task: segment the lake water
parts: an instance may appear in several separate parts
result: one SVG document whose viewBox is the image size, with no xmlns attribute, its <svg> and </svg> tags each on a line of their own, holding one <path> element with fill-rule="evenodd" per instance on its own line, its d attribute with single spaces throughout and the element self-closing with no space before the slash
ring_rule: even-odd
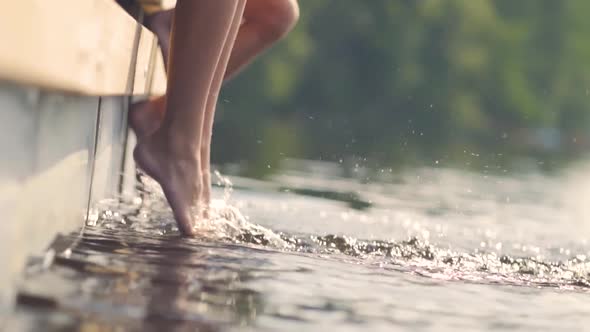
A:
<svg viewBox="0 0 590 332">
<path fill-rule="evenodd" d="M 579 164 L 552 175 L 532 172 L 503 176 L 438 168 L 424 168 L 389 177 L 387 181 L 362 182 L 335 176 L 292 172 L 275 177 L 273 183 L 234 178 L 233 192 L 223 183 L 217 188 L 213 221 L 200 224 L 201 235 L 194 239 L 180 238 L 162 196 L 148 180 L 143 196 L 102 202 L 91 216 L 80 242 L 67 254 L 57 257 L 49 268 L 29 267 L 18 301 L 19 306 L 8 328 L 17 331 L 269 331 L 375 331 L 585 331 L 590 320 L 590 201 L 590 164 Z"/>
</svg>

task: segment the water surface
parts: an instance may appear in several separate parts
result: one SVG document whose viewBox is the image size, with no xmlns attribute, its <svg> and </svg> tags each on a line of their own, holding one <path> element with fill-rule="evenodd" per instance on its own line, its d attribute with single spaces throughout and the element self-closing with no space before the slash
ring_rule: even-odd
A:
<svg viewBox="0 0 590 332">
<path fill-rule="evenodd" d="M 581 164 L 551 176 L 533 172 L 510 177 L 445 169 L 424 168 L 370 184 L 326 175 L 317 176 L 292 172 L 277 176 L 272 183 L 235 178 L 234 192 L 218 187 L 213 222 L 200 224 L 201 235 L 193 240 L 180 237 L 161 195 L 148 180 L 142 196 L 106 201 L 97 206 L 78 245 L 45 268 L 35 263 L 29 269 L 19 296 L 17 311 L 9 326 L 15 330 L 80 331 L 219 331 L 324 331 L 328 328 L 337 331 L 430 331 L 485 330 L 494 331 L 585 330 L 590 312 L 589 220 L 590 166 Z"/>
</svg>

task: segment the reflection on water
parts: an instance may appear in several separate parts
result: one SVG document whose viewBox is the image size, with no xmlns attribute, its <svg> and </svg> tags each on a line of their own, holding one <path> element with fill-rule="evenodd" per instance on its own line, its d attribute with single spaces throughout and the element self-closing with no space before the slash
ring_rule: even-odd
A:
<svg viewBox="0 0 590 332">
<path fill-rule="evenodd" d="M 515 178 L 461 173 L 450 170 L 420 170 L 406 175 L 392 184 L 359 185 L 350 180 L 289 176 L 278 177 L 274 186 L 243 179 L 242 190 L 218 192 L 225 197 L 216 202 L 212 221 L 200 224 L 201 236 L 193 240 L 179 237 L 173 220 L 160 194 L 148 180 L 141 198 L 104 201 L 97 209 L 78 246 L 58 257 L 48 269 L 30 269 L 20 293 L 18 311 L 10 325 L 21 330 L 60 330 L 101 331 L 129 330 L 148 331 L 287 330 L 323 330 L 327 326 L 339 330 L 392 330 L 396 329 L 469 330 L 524 330 L 581 328 L 589 312 L 587 293 L 590 288 L 587 236 L 583 209 L 576 208 L 585 199 L 569 192 L 590 179 L 581 168 L 552 177 L 536 174 Z"/>
</svg>

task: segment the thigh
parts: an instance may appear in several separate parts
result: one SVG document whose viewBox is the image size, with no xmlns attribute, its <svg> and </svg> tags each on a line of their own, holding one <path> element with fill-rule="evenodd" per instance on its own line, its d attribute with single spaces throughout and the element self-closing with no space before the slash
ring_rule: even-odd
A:
<svg viewBox="0 0 590 332">
<path fill-rule="evenodd" d="M 244 12 L 244 17 L 247 21 L 250 18 L 254 18 L 271 14 L 279 13 L 281 16 L 284 15 L 298 14 L 299 9 L 298 4 L 296 0 L 247 0 Z"/>
</svg>

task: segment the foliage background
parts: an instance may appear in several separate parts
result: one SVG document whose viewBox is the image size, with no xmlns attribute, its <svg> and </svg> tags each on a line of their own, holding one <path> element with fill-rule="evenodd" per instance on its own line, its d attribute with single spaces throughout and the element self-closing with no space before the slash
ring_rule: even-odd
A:
<svg viewBox="0 0 590 332">
<path fill-rule="evenodd" d="M 557 165 L 585 153 L 590 143 L 590 41 L 590 2 L 583 0 L 556 1 L 552 0 L 301 0 L 301 20 L 292 34 L 269 52 L 225 88 L 222 94 L 214 138 L 213 159 L 216 164 L 239 163 L 245 175 L 261 177 L 276 169 L 284 158 L 310 159 L 338 162 L 348 167 L 359 164 L 375 169 L 404 167 L 421 164 L 507 169 L 516 158 L 530 157 L 540 165 Z"/>
</svg>

